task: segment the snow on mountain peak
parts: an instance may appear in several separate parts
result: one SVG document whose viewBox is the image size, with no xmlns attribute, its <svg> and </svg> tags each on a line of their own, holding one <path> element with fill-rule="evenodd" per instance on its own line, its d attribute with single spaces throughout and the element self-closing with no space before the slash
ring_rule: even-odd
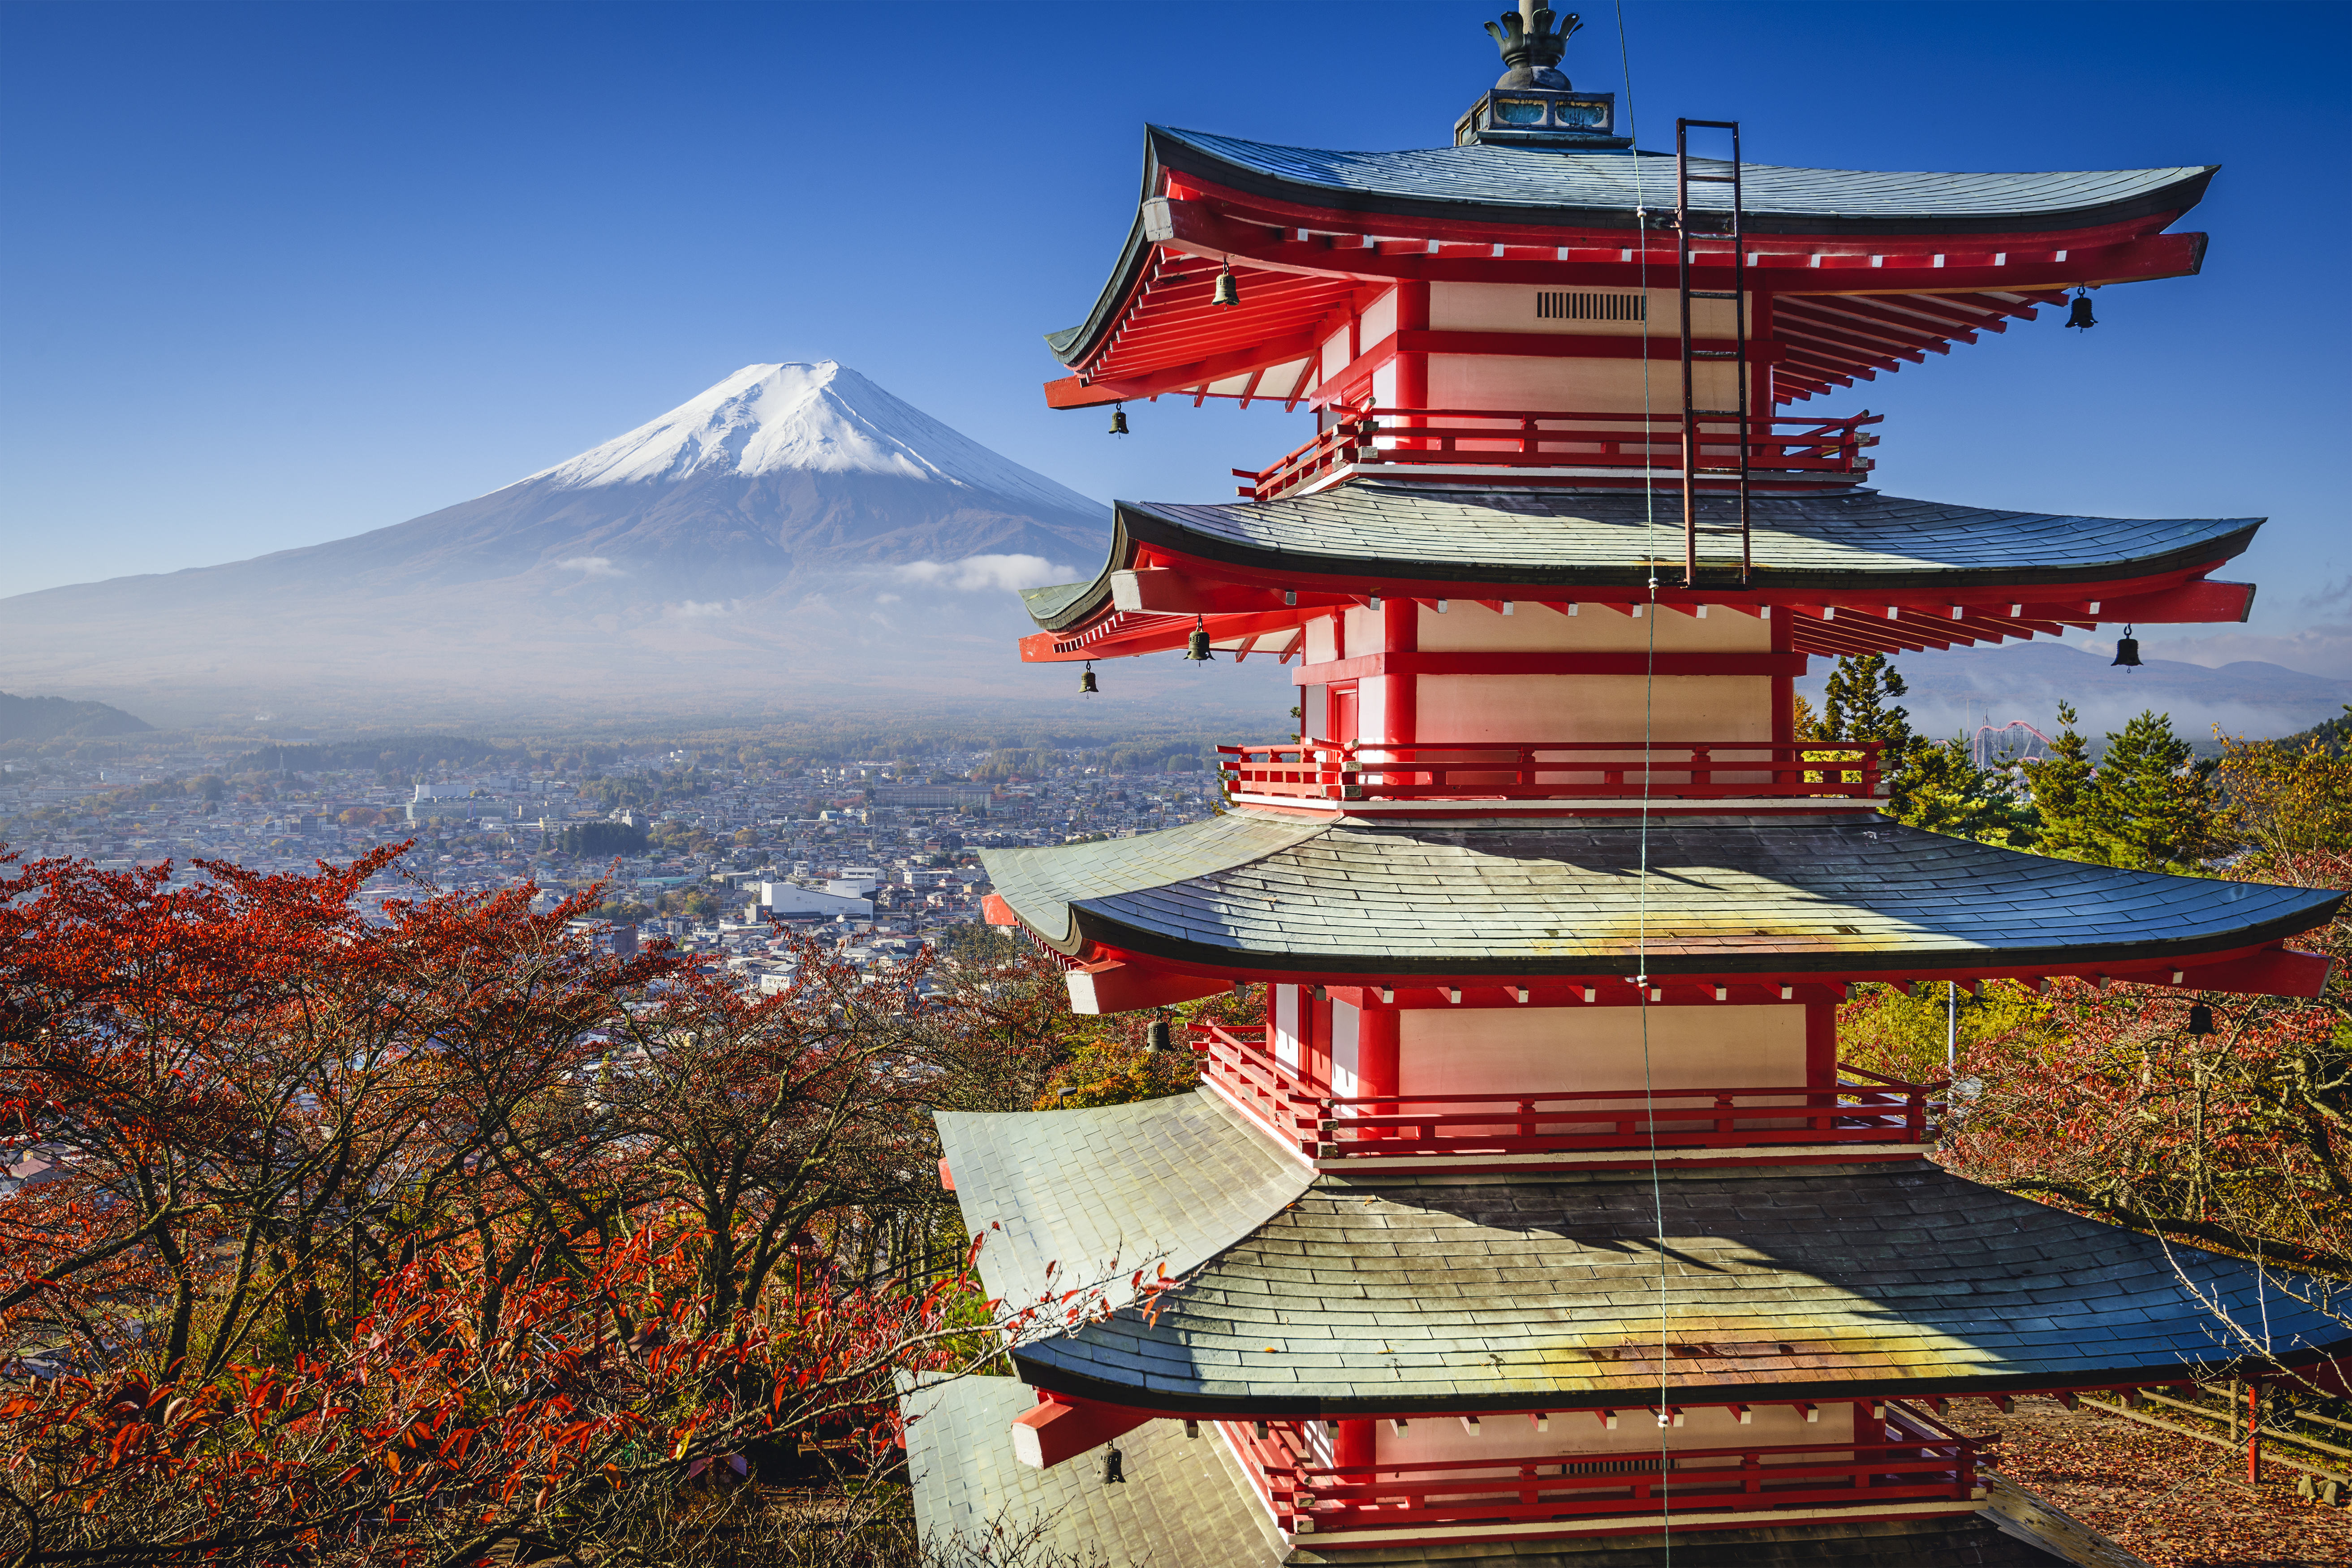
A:
<svg viewBox="0 0 2352 1568">
<path fill-rule="evenodd" d="M 1098 513 L 1100 505 L 969 439 L 835 361 L 749 365 L 647 424 L 519 482 L 577 489 L 724 477 L 751 478 L 790 470 L 878 474 L 981 490 L 1062 510 Z"/>
</svg>

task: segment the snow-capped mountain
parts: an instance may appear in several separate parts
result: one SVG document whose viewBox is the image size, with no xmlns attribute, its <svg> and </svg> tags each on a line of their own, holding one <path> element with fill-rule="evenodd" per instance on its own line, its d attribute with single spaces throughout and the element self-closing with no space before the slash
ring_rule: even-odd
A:
<svg viewBox="0 0 2352 1568">
<path fill-rule="evenodd" d="M 572 489 L 726 475 L 749 478 L 786 470 L 886 475 L 1024 500 L 1048 511 L 1092 512 L 1099 509 L 1082 496 L 973 442 L 835 361 L 750 365 L 644 426 L 523 480 Z"/>
<path fill-rule="evenodd" d="M 278 693 L 281 707 L 298 687 L 404 693 L 649 692 L 685 685 L 700 701 L 894 684 L 1014 694 L 1047 671 L 1024 671 L 1009 644 L 1030 626 L 1010 589 L 1091 574 L 1108 543 L 1108 509 L 977 444 L 849 369 L 832 363 L 749 365 L 643 426 L 489 494 L 362 535 L 213 567 L 70 586 L 0 600 L 0 687 L 142 698 L 153 707 L 162 689 Z"/>
</svg>

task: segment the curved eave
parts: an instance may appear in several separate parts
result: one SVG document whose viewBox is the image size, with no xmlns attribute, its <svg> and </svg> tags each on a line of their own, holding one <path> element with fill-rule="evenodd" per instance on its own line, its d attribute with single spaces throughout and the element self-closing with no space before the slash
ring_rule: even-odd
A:
<svg viewBox="0 0 2352 1568">
<path fill-rule="evenodd" d="M 1449 197 L 1290 177 L 1217 152 L 1214 143 L 1307 159 L 1344 157 L 1397 161 L 1462 156 L 1496 159 L 1536 170 L 1555 167 L 1562 157 L 1646 158 L 1658 161 L 1662 193 L 1671 189 L 1672 158 L 1657 153 L 1569 154 L 1509 148 L 1438 149 L 1422 153 L 1336 154 L 1218 138 L 1149 126 L 1137 215 L 1103 289 L 1081 323 L 1045 335 L 1048 349 L 1066 366 L 1085 363 L 1128 310 L 1155 248 L 1146 237 L 1141 203 L 1161 194 L 1171 173 L 1210 184 L 1225 192 L 1293 209 L 1346 216 L 1388 216 L 1417 224 L 1448 224 L 1555 231 L 1631 231 L 1640 225 L 1632 202 L 1522 202 L 1476 196 Z M 2119 198 L 2039 207 L 1980 202 L 1965 209 L 1864 216 L 1828 208 L 1747 206 L 1748 229 L 1757 235 L 1804 235 L 1826 240 L 1979 235 L 2064 235 L 2126 226 L 2155 234 L 2200 202 L 2218 165 L 2105 173 L 2116 181 L 2142 175 L 2138 188 Z M 1858 171 L 1782 170 L 1750 164 L 1761 174 L 1864 182 L 1992 176 L 1887 175 Z M 2030 190 L 2033 182 L 2086 178 L 2084 174 L 2020 174 L 2001 177 Z M 1716 203 L 1715 188 L 1703 186 L 1695 198 L 1702 205 Z"/>
<path fill-rule="evenodd" d="M 1643 563 L 1546 564 L 1529 560 L 1483 562 L 1432 558 L 1383 540 L 1381 552 L 1318 550 L 1312 527 L 1299 527 L 1297 544 L 1241 539 L 1202 525 L 1219 518 L 1302 516 L 1336 505 L 1351 486 L 1303 500 L 1202 508 L 1123 501 L 1114 503 L 1114 534 L 1103 566 L 1092 581 L 1032 590 L 1024 595 L 1034 623 L 1048 634 L 1070 634 L 1113 613 L 1113 574 L 1134 568 L 1146 550 L 1231 568 L 1245 581 L 1320 584 L 1335 591 L 1363 593 L 1395 584 L 1454 584 L 1554 592 L 1581 588 L 1643 589 L 1653 574 Z M 2217 566 L 2246 551 L 2264 519 L 2164 520 L 2188 534 L 2181 542 L 2147 553 L 2067 563 L 2035 560 L 2031 553 L 1997 564 L 1917 564 L 1906 567 L 1794 567 L 1774 563 L 1769 535 L 1772 501 L 1758 497 L 1752 507 L 1761 518 L 1752 597 L 1769 601 L 1780 594 L 1853 595 L 2088 585 L 2133 581 Z M 2134 521 L 2052 516 L 2034 519 L 2057 547 L 2084 524 Z M 1578 500 L 1597 510 L 1627 503 L 1612 492 L 1578 499 L 1573 492 L 1553 492 L 1565 504 Z M 1662 549 L 1679 548 L 1679 530 L 1670 523 L 1661 528 Z M 1447 504 L 1454 499 L 1431 489 L 1430 496 Z M 1956 538 L 1968 524 L 1954 523 Z M 2019 516 L 1983 512 L 1985 518 Z"/>
<path fill-rule="evenodd" d="M 2342 1353 L 2352 1334 L 2249 1265 L 2062 1212 L 1917 1163 L 1522 1178 L 1505 1184 L 1360 1174 L 1316 1180 L 1208 1091 L 1097 1110 L 941 1118 L 940 1137 L 989 1294 L 1019 1304 L 1097 1280 L 1113 1280 L 1110 1318 L 1014 1352 L 1024 1381 L 1034 1386 L 1161 1412 L 1294 1416 L 1637 1405 L 1661 1384 L 1692 1401 L 1926 1396 L 2178 1380 L 2185 1370 L 2245 1357 L 2199 1296 L 2269 1334 L 2273 1363 L 2303 1363 Z M 1183 1283 L 1140 1314 L 1123 1281 L 1160 1264 Z M 1660 1365 L 1661 1293 L 1672 1331 Z"/>
<path fill-rule="evenodd" d="M 1652 206 L 1672 202 L 1674 158 L 1662 153 L 1559 153 L 1511 148 L 1443 149 L 1390 153 L 1339 154 L 1249 142 L 1155 126 L 1148 128 L 1148 169 L 1170 169 L 1267 199 L 1346 211 L 1444 220 L 1586 228 L 1635 229 L 1639 222 L 1631 202 L 1514 202 L 1474 195 L 1450 198 L 1378 185 L 1346 185 L 1277 174 L 1265 165 L 1220 153 L 1214 143 L 1264 150 L 1269 161 L 1287 153 L 1305 160 L 1351 156 L 1370 164 L 1460 157 L 1489 158 L 1537 169 L 1562 159 L 1650 160 L 1658 170 Z M 1888 174 L 1869 171 L 1788 169 L 1749 163 L 1751 187 L 1773 175 L 1811 176 L 1822 183 L 1998 177 L 2022 192 L 2039 183 L 2102 174 L 2122 179 L 2143 175 L 2139 189 L 2117 198 L 2052 205 L 1976 201 L 1951 208 L 1864 216 L 1826 205 L 1770 206 L 1769 195 L 1750 194 L 1743 208 L 1748 232 L 1864 237 L 2000 233 L 2059 233 L 2137 220 L 2171 220 L 2200 202 L 2219 164 L 2140 171 L 2026 173 L 2000 176 L 1954 176 L 1928 173 Z M 1695 196 L 1696 205 L 1728 208 L 1727 195 L 1704 190 Z"/>
<path fill-rule="evenodd" d="M 1475 826 L 1273 816 L 1246 809 L 1106 847 L 1085 845 L 982 852 L 999 898 L 1040 941 L 1068 958 L 1111 952 L 1198 973 L 1257 979 L 1307 974 L 1370 981 L 1802 975 L 1840 978 L 2116 973 L 2135 977 L 2252 950 L 2326 923 L 2347 897 L 2336 892 L 2125 870 L 2058 860 L 1901 826 L 1874 814 L 1773 820 L 1702 816 L 1643 831 L 1626 816 L 1561 823 L 1509 818 L 1499 814 Z"/>
</svg>

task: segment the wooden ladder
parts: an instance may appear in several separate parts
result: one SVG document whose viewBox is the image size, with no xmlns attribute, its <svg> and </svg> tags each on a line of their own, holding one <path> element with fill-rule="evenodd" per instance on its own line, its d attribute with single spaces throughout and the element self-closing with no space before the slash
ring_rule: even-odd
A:
<svg viewBox="0 0 2352 1568">
<path fill-rule="evenodd" d="M 1682 390 L 1682 436 L 1685 586 L 1697 587 L 1699 532 L 1733 532 L 1729 528 L 1701 528 L 1696 519 L 1696 484 L 1701 473 L 1736 477 L 1742 587 L 1748 584 L 1752 569 L 1749 504 L 1750 438 L 1751 424 L 1745 277 L 1744 214 L 1739 122 L 1676 119 L 1676 219 Z M 1732 246 L 1732 279 L 1729 291 L 1693 289 L 1694 237 L 1690 189 L 1694 184 L 1722 184 L 1730 185 L 1729 238 Z M 1728 351 L 1695 348 L 1692 316 L 1693 300 L 1728 300 L 1734 306 L 1734 347 Z M 1736 405 L 1728 410 L 1696 407 L 1694 365 L 1699 360 L 1731 363 L 1737 384 Z M 1692 129 L 1728 131 L 1732 144 L 1727 174 L 1692 172 L 1687 142 Z M 1699 426 L 1705 421 L 1735 421 L 1736 462 L 1730 466 L 1703 464 Z"/>
</svg>

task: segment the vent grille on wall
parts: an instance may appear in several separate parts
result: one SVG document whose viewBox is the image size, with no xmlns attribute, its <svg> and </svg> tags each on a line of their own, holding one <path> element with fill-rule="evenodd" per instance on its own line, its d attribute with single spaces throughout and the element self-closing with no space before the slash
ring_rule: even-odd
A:
<svg viewBox="0 0 2352 1568">
<path fill-rule="evenodd" d="M 1541 320 L 1622 321 L 1646 321 L 1647 296 L 1638 293 L 1604 293 L 1582 291 L 1538 291 L 1536 295 L 1536 318 Z"/>
</svg>

